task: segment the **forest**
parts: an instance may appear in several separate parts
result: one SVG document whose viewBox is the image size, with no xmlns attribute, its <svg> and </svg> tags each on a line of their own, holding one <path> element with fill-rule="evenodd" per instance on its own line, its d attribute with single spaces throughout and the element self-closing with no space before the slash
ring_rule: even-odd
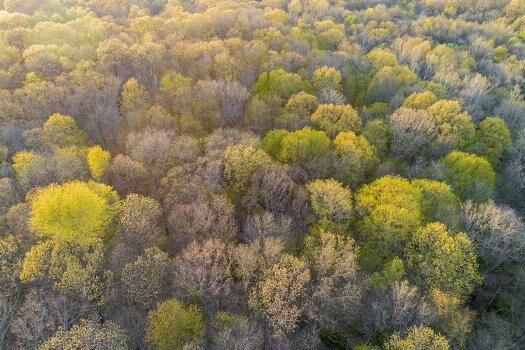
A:
<svg viewBox="0 0 525 350">
<path fill-rule="evenodd" d="M 0 350 L 458 350 L 525 350 L 525 0 L 4 0 L 0 2 Z"/>
</svg>

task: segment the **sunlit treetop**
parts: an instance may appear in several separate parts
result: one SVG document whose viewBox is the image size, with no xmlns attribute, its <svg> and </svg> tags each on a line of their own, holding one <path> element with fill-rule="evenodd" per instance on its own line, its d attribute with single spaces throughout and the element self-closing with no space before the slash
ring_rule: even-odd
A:
<svg viewBox="0 0 525 350">
<path fill-rule="evenodd" d="M 29 195 L 28 199 L 31 209 L 29 221 L 29 226 L 37 235 L 50 238 L 58 241 L 73 242 L 81 245 L 88 244 L 103 238 L 107 235 L 109 227 L 116 209 L 116 204 L 119 198 L 115 191 L 109 186 L 94 182 L 71 181 L 62 185 L 52 184 L 46 187 L 38 189 Z"/>
</svg>

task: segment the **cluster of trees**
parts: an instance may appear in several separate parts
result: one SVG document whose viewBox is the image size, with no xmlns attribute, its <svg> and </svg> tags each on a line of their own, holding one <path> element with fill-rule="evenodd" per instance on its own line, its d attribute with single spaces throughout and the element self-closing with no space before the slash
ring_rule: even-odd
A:
<svg viewBox="0 0 525 350">
<path fill-rule="evenodd" d="M 184 1 L 180 0 L 7 0 L 0 3 L 0 349 L 154 349 L 345 349 L 372 350 L 521 349 L 525 341 L 525 8 L 522 0 L 411 1 L 397 0 Z"/>
</svg>

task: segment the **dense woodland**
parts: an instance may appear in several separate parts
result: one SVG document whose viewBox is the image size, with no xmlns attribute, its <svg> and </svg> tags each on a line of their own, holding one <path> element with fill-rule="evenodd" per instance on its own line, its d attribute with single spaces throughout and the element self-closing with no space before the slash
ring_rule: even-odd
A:
<svg viewBox="0 0 525 350">
<path fill-rule="evenodd" d="M 0 349 L 78 350 L 271 349 L 441 350 L 449 349 L 514 350 L 525 346 L 525 0 L 3 0 L 0 17 Z"/>
</svg>

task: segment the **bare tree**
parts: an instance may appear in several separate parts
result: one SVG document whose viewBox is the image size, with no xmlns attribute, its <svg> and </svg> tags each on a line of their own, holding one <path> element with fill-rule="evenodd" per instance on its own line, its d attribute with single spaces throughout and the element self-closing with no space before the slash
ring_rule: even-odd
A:
<svg viewBox="0 0 525 350">
<path fill-rule="evenodd" d="M 240 120 L 244 112 L 246 102 L 249 96 L 248 89 L 238 81 L 222 80 L 222 79 L 218 81 L 218 88 L 221 104 L 222 121 L 221 126 L 232 126 Z"/>
<path fill-rule="evenodd" d="M 478 204 L 468 201 L 461 205 L 461 219 L 463 224 L 470 239 L 475 243 L 477 254 L 485 260 L 486 264 L 484 264 L 486 272 L 493 272 L 505 265 L 516 263 L 522 263 L 525 259 L 525 225 L 518 215 L 513 209 L 490 202 Z"/>
<path fill-rule="evenodd" d="M 395 156 L 399 156 L 405 159 L 409 159 L 422 152 L 433 140 L 437 132 L 435 122 L 429 114 L 422 110 L 416 110 L 404 108 L 400 108 L 393 114 L 389 118 L 389 122 L 392 127 L 392 132 L 391 153 Z"/>
</svg>

